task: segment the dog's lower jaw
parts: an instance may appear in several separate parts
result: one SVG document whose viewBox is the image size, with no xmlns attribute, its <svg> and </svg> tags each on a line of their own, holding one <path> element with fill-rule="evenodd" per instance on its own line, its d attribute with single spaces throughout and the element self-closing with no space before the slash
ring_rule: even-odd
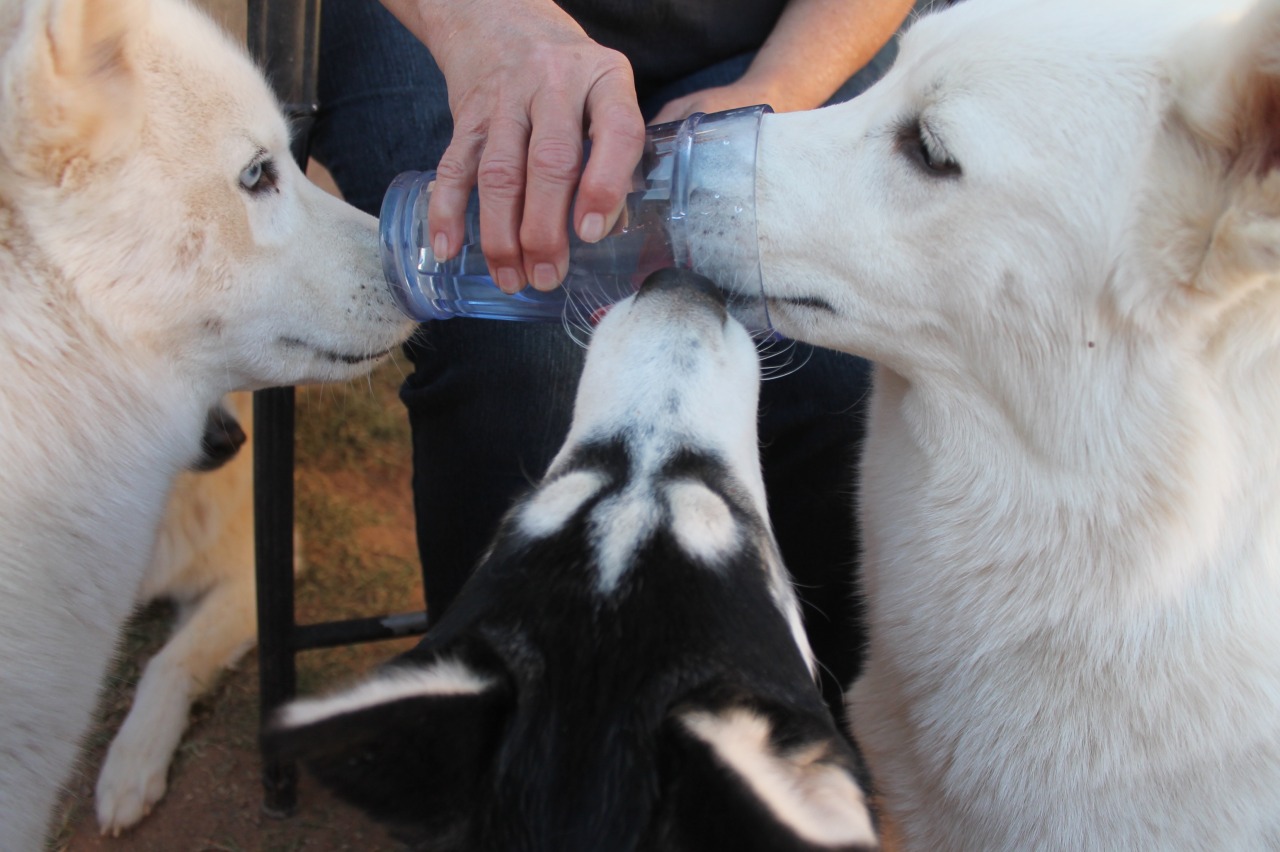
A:
<svg viewBox="0 0 1280 852">
<path fill-rule="evenodd" d="M 275 375 L 265 375 L 261 372 L 234 388 L 226 388 L 222 390 L 257 390 L 273 387 L 340 382 L 364 376 L 392 354 L 401 341 L 397 340 L 387 348 L 385 339 L 377 350 L 366 352 L 332 349 L 292 337 L 281 337 L 274 348 L 280 355 L 279 360 L 269 366 L 267 372 Z"/>
<path fill-rule="evenodd" d="M 368 353 L 343 352 L 334 350 L 294 337 L 285 336 L 278 339 L 278 345 L 287 350 L 304 350 L 311 353 L 321 360 L 337 365 L 343 365 L 366 369 L 370 365 L 379 361 L 391 353 L 393 346 L 381 350 Z"/>
</svg>

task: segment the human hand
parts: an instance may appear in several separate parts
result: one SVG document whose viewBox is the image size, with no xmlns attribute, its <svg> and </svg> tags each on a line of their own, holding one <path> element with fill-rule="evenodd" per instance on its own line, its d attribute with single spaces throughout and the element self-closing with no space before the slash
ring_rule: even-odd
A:
<svg viewBox="0 0 1280 852">
<path fill-rule="evenodd" d="M 440 258 L 452 257 L 463 243 L 465 207 L 472 188 L 479 185 L 482 244 L 491 275 L 502 290 L 515 293 L 528 281 L 538 290 L 551 290 L 563 280 L 568 266 L 567 220 L 573 203 L 576 233 L 590 243 L 609 233 L 620 213 L 643 147 L 645 127 L 637 102 L 630 63 L 619 53 L 597 44 L 565 13 L 548 0 L 475 0 L 453 5 L 448 35 L 429 45 L 446 78 L 455 127 L 453 137 L 438 166 L 428 214 L 433 250 Z M 584 128 L 593 145 L 586 171 L 581 168 Z"/>
<path fill-rule="evenodd" d="M 654 124 L 681 120 L 696 112 L 713 113 L 735 108 L 766 104 L 778 111 L 786 111 L 785 105 L 780 108 L 771 101 L 779 99 L 770 89 L 739 81 L 733 84 L 696 91 L 670 101 L 663 106 L 653 120 Z"/>
</svg>

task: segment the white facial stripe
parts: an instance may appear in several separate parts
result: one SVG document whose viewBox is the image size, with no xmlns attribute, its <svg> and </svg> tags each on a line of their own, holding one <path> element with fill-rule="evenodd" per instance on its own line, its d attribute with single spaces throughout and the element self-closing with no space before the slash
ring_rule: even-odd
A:
<svg viewBox="0 0 1280 852">
<path fill-rule="evenodd" d="M 877 841 L 863 793 L 849 774 L 839 767 L 818 762 L 819 748 L 813 748 L 788 756 L 781 756 L 771 751 L 769 721 L 740 707 L 721 714 L 700 711 L 684 714 L 680 720 L 692 734 L 710 746 L 721 760 L 736 772 L 777 819 L 807 842 L 829 846 L 876 845 Z"/>
<path fill-rule="evenodd" d="M 653 535 L 661 520 L 661 512 L 647 483 L 642 480 L 639 484 L 632 485 L 616 496 L 601 501 L 592 513 L 592 535 L 596 549 L 599 575 L 598 582 L 600 591 L 607 594 L 615 590 L 622 576 L 630 566 L 641 544 Z"/>
<path fill-rule="evenodd" d="M 542 487 L 522 508 L 518 520 L 519 528 L 531 537 L 540 538 L 551 534 L 562 528 L 578 509 L 604 486 L 606 480 L 601 474 L 591 471 L 573 471 Z"/>
<path fill-rule="evenodd" d="M 788 623 L 792 636 L 812 677 L 817 680 L 817 665 L 804 626 L 798 599 L 790 576 L 782 563 L 773 543 L 769 541 L 768 548 L 763 551 L 767 564 L 768 582 L 773 601 Z"/>
<path fill-rule="evenodd" d="M 682 480 L 670 483 L 666 489 L 666 499 L 672 515 L 672 531 L 680 547 L 691 555 L 705 562 L 714 563 L 733 551 L 739 544 L 739 527 L 723 498 L 701 483 L 693 480 Z"/>
<path fill-rule="evenodd" d="M 433 696 L 456 696 L 477 694 L 491 687 L 495 681 L 491 678 L 480 674 L 465 664 L 454 660 L 442 660 L 427 668 L 407 669 L 376 677 L 345 692 L 326 697 L 297 700 L 285 706 L 281 713 L 281 722 L 286 727 L 301 727 L 332 717 L 407 698 Z"/>
</svg>

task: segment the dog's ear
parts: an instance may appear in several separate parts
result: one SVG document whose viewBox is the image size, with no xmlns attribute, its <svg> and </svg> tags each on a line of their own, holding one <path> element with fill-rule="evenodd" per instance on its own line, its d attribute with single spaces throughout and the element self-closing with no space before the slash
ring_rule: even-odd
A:
<svg viewBox="0 0 1280 852">
<path fill-rule="evenodd" d="M 741 852 L 816 852 L 820 850 L 878 850 L 877 832 L 860 779 L 859 761 L 848 743 L 837 732 L 828 717 L 773 708 L 732 704 L 719 707 L 685 705 L 669 718 L 663 743 L 661 812 L 655 824 L 654 848 L 680 852 L 687 850 L 732 849 Z"/>
<path fill-rule="evenodd" d="M 1260 0 L 1247 14 L 1227 22 L 1219 32 L 1197 31 L 1176 59 L 1176 117 L 1195 138 L 1198 151 L 1182 171 L 1203 170 L 1206 160 L 1213 163 L 1214 179 L 1205 185 L 1200 204 L 1214 219 L 1212 237 L 1194 281 L 1197 288 L 1215 295 L 1241 291 L 1239 287 L 1280 271 L 1280 0 Z M 1183 175 L 1169 175 L 1171 180 L 1184 181 Z"/>
<path fill-rule="evenodd" d="M 298 700 L 284 707 L 263 735 L 265 753 L 302 762 L 308 771 L 339 796 L 364 809 L 369 815 L 442 847 L 444 839 L 463 837 L 482 778 L 487 774 L 510 707 L 510 691 L 505 677 L 461 662 L 439 659 L 425 665 L 398 663 L 352 689 L 326 697 Z"/>
<path fill-rule="evenodd" d="M 46 0 L 31 5 L 24 15 L 21 31 L 5 57 L 3 71 L 3 154 L 11 167 L 31 176 L 62 181 L 67 170 L 79 163 L 92 164 L 124 149 L 135 137 L 141 125 L 142 98 L 130 49 L 131 40 L 148 24 L 149 0 Z"/>
</svg>

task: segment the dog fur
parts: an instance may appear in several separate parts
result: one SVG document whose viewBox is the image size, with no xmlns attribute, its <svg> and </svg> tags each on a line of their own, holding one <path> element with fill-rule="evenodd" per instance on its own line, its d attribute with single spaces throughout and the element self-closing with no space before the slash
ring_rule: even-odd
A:
<svg viewBox="0 0 1280 852">
<path fill-rule="evenodd" d="M 285 757 L 303 757 L 322 780 L 373 813 L 412 831 L 415 841 L 432 850 L 562 852 L 871 849 L 877 842 L 860 783 L 858 758 L 837 729 L 817 689 L 796 600 L 768 525 L 755 426 L 759 370 L 753 340 L 726 312 L 723 298 L 704 278 L 669 270 L 651 276 L 635 297 L 612 308 L 591 340 L 569 436 L 542 483 L 510 512 L 476 573 L 420 646 L 353 690 L 288 705 L 267 744 Z"/>
<path fill-rule="evenodd" d="M 896 65 L 879 84 L 851 103 L 808 113 L 766 116 L 760 141 L 757 207 L 765 287 L 774 324 L 789 336 L 867 356 L 878 364 L 861 469 L 862 585 L 869 601 L 870 659 L 851 693 L 851 719 L 890 821 L 910 850 L 1280 849 L 1280 317 L 1280 1 L 1263 0 L 971 0 L 922 19 L 905 36 Z"/>
<path fill-rule="evenodd" d="M 168 599 L 178 607 L 173 632 L 160 651 L 145 665 L 129 712 L 111 744 L 99 773 L 95 795 L 97 816 L 102 833 L 116 835 L 141 820 L 166 792 L 168 765 L 186 727 L 191 703 L 213 685 L 223 670 L 238 661 L 257 639 L 256 611 L 252 435 L 252 395 L 238 391 L 212 410 L 204 428 L 203 453 L 195 471 L 179 474 L 168 503 L 152 557 L 138 593 L 139 604 Z"/>
<path fill-rule="evenodd" d="M 349 378 L 363 373 L 410 332 L 380 283 L 375 222 L 308 183 L 291 158 L 287 126 L 259 70 L 210 20 L 178 0 L 35 0 L 0 7 L 0 373 L 0 731 L 0 849 L 38 850 L 51 809 L 76 754 L 122 625 L 138 597 L 174 477 L 201 456 L 200 438 L 208 409 L 230 390 Z"/>
</svg>

